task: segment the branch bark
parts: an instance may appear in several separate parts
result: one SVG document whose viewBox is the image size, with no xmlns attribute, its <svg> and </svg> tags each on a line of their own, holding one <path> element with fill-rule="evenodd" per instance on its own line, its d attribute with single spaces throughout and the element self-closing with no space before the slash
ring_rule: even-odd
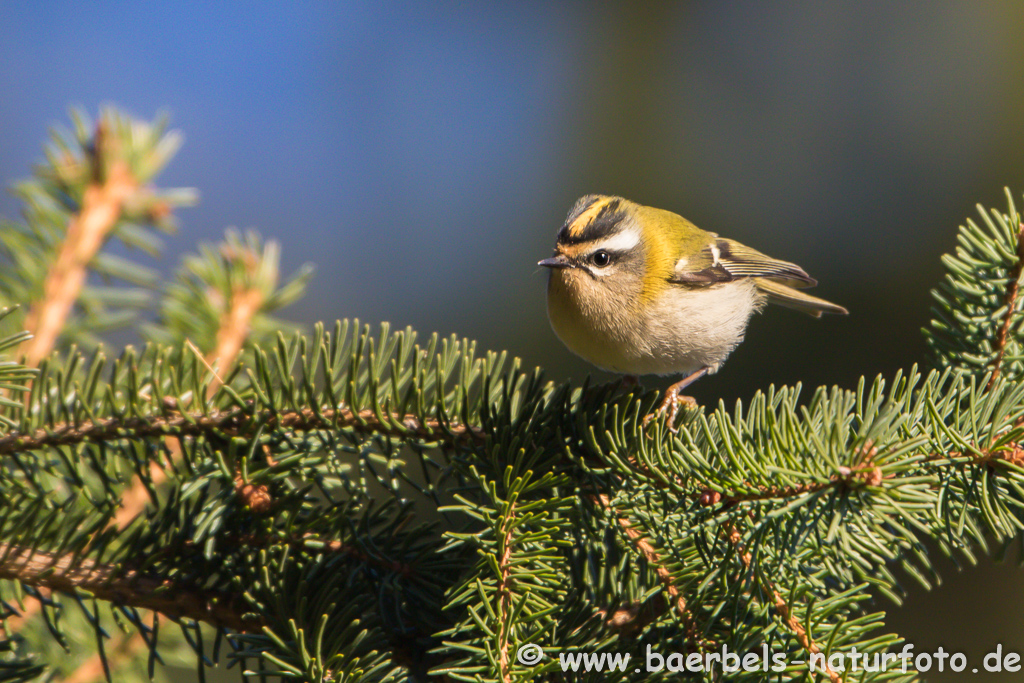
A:
<svg viewBox="0 0 1024 683">
<path fill-rule="evenodd" d="M 134 570 L 122 570 L 113 566 L 100 564 L 88 559 L 54 555 L 47 552 L 0 544 L 0 579 L 12 580 L 68 594 L 84 591 L 103 601 L 156 611 L 173 618 L 189 618 L 241 632 L 259 632 L 263 625 L 263 620 L 258 614 L 248 613 L 239 596 L 177 584 L 171 581 L 146 575 Z"/>
<path fill-rule="evenodd" d="M 346 409 L 284 411 L 273 414 L 254 414 L 240 409 L 220 412 L 139 417 L 124 419 L 114 418 L 102 419 L 86 424 L 58 424 L 48 429 L 38 429 L 30 434 L 12 433 L 0 439 L 0 456 L 52 447 L 115 439 L 144 439 L 156 436 L 196 436 L 217 434 L 238 435 L 249 425 L 265 417 L 263 424 L 269 427 L 308 431 L 324 429 L 351 429 L 359 433 L 442 441 L 454 445 L 466 440 L 482 439 L 482 430 L 467 425 L 445 424 L 438 420 L 420 421 L 415 415 L 384 414 L 370 408 L 357 413 Z"/>
<path fill-rule="evenodd" d="M 995 345 L 997 352 L 992 364 L 992 372 L 986 389 L 991 389 L 1000 373 L 1005 352 L 1010 339 L 1010 329 L 1014 313 L 1017 307 L 1017 301 L 1019 293 L 1019 284 L 1024 267 L 1024 223 L 1020 223 L 1018 232 L 1017 261 L 1009 274 L 1009 284 L 1004 301 L 1006 309 Z"/>
<path fill-rule="evenodd" d="M 755 571 L 763 590 L 771 596 L 772 605 L 788 629 L 792 631 L 803 649 L 809 654 L 819 654 L 821 649 L 793 611 L 790 605 L 777 589 L 771 580 Z M 746 568 L 751 569 L 752 557 L 741 542 L 741 533 L 733 526 L 725 529 L 729 540 Z M 825 672 L 832 683 L 840 683 L 843 677 L 826 662 L 824 666 Z"/>
<path fill-rule="evenodd" d="M 699 648 L 703 645 L 700 635 L 700 629 L 696 619 L 687 605 L 686 600 L 673 581 L 671 573 L 664 565 L 663 561 L 648 540 L 625 518 L 619 517 L 608 496 L 603 493 L 592 497 L 598 504 L 615 517 L 619 525 L 629 539 L 654 569 L 659 579 L 665 587 L 665 591 L 669 595 L 671 605 L 676 609 L 684 623 L 687 634 L 693 644 Z M 617 613 L 610 616 L 608 621 L 611 626 L 613 620 L 624 616 Z M 622 628 L 622 623 L 614 623 L 615 628 Z"/>
<path fill-rule="evenodd" d="M 86 281 L 89 265 L 122 215 L 124 204 L 139 187 L 126 161 L 120 160 L 113 161 L 102 175 L 99 170 L 105 146 L 109 144 L 105 129 L 102 124 L 97 129 L 93 153 L 94 179 L 85 189 L 79 211 L 69 222 L 66 235 L 59 252 L 45 279 L 43 297 L 31 305 L 25 324 L 26 329 L 34 336 L 24 342 L 20 350 L 26 358 L 25 364 L 33 368 L 51 353 L 71 311 Z"/>
<path fill-rule="evenodd" d="M 498 635 L 498 651 L 499 667 L 503 683 L 511 683 L 512 679 L 509 658 L 509 634 L 512 624 L 506 621 L 511 611 L 511 560 L 515 503 L 511 503 L 502 524 L 503 545 L 502 554 L 498 563 L 501 574 L 500 594 L 498 608 L 498 615 L 500 631 Z"/>
<path fill-rule="evenodd" d="M 203 361 L 210 367 L 219 367 L 222 373 L 235 365 L 242 348 L 249 334 L 252 319 L 258 312 L 263 302 L 262 292 L 256 288 L 239 290 L 233 297 L 222 318 L 216 335 L 217 341 L 216 349 Z M 143 512 L 149 500 L 149 491 L 137 477 L 132 487 L 126 491 L 122 498 L 122 505 L 115 517 L 114 523 L 118 529 L 123 529 L 136 517 Z M 155 462 L 150 465 L 149 474 L 153 486 L 158 486 L 166 480 L 165 470 Z M 166 437 L 165 441 L 171 461 L 178 460 L 181 452 L 180 442 L 176 438 Z M 212 398 L 222 383 L 221 375 L 215 373 L 214 378 L 208 386 L 206 392 L 207 399 Z"/>
</svg>

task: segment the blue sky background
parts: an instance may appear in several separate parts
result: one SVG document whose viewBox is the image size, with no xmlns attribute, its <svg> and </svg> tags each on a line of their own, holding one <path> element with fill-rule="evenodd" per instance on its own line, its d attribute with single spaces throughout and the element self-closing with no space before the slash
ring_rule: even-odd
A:
<svg viewBox="0 0 1024 683">
<path fill-rule="evenodd" d="M 927 322 L 928 290 L 940 275 L 938 256 L 953 245 L 954 230 L 976 203 L 1001 204 L 1003 184 L 1021 191 L 1022 7 L 1009 3 L 653 4 L 199 3 L 0 3 L 0 182 L 8 184 L 28 174 L 51 124 L 66 125 L 68 107 L 114 103 L 143 118 L 167 109 L 187 142 L 158 183 L 199 188 L 200 206 L 180 212 L 181 231 L 168 241 L 164 271 L 200 239 L 216 239 L 226 226 L 254 227 L 283 241 L 287 268 L 312 259 L 319 269 L 309 297 L 290 312 L 302 322 L 355 316 L 479 338 L 486 347 L 509 348 L 558 377 L 581 377 L 590 370 L 558 345 L 545 322 L 542 273 L 532 264 L 549 252 L 555 231 L 577 195 L 606 191 L 678 211 L 699 225 L 801 264 L 822 282 L 820 292 L 853 310 L 850 319 L 821 322 L 774 310 L 754 322 L 748 340 L 711 385 L 697 386 L 698 398 L 733 400 L 770 383 L 854 383 L 862 374 L 889 373 L 920 359 L 925 349 L 916 329 Z M 16 203 L 0 198 L 0 215 L 16 216 Z M 901 338 L 901 344 L 874 349 L 878 336 Z"/>
<path fill-rule="evenodd" d="M 180 232 L 168 239 L 164 273 L 199 240 L 216 240 L 227 226 L 252 227 L 283 242 L 286 271 L 312 260 L 319 268 L 308 297 L 288 311 L 299 322 L 355 317 L 478 338 L 484 347 L 509 349 L 557 379 L 580 379 L 591 370 L 561 347 L 548 327 L 544 309 L 544 274 L 533 264 L 550 253 L 555 232 L 577 196 L 591 192 L 615 193 L 681 213 L 701 226 L 800 264 L 821 282 L 818 293 L 851 309 L 849 318 L 817 320 L 774 309 L 753 321 L 746 341 L 718 375 L 693 387 L 699 401 L 732 401 L 773 383 L 854 385 L 861 375 L 891 374 L 926 358 L 919 328 L 928 322 L 929 292 L 941 276 L 940 255 L 954 247 L 955 229 L 978 204 L 1004 206 L 1002 186 L 1024 192 L 1024 5 L 1015 2 L 649 3 L 536 3 L 4 2 L 0 4 L 0 178 L 4 186 L 28 175 L 51 125 L 67 125 L 70 105 L 92 112 L 111 102 L 144 119 L 167 109 L 186 143 L 157 183 L 199 188 L 200 206 L 180 211 Z M 1 196 L 0 215 L 18 216 L 14 198 Z M 964 589 L 978 607 L 994 593 Z M 1004 633 L 979 637 L 981 646 L 1008 640 Z M 1020 589 L 1006 603 L 1020 613 Z M 929 616 L 914 629 L 942 623 Z"/>
</svg>

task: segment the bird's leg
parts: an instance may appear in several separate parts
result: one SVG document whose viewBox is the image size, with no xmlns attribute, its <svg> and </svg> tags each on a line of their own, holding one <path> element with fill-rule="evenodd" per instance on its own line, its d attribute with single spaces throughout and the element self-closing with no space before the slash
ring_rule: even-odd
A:
<svg viewBox="0 0 1024 683">
<path fill-rule="evenodd" d="M 627 374 L 620 378 L 619 389 L 624 391 L 632 389 L 639 385 L 639 378 L 637 375 Z"/>
<path fill-rule="evenodd" d="M 671 385 L 666 391 L 664 397 L 658 409 L 645 417 L 643 422 L 643 426 L 647 425 L 654 417 L 668 412 L 667 427 L 674 433 L 678 431 L 675 427 L 674 423 L 679 411 L 679 404 L 683 403 L 692 409 L 697 407 L 696 401 L 690 396 L 679 396 L 679 392 L 709 372 L 710 367 L 704 367 Z"/>
</svg>

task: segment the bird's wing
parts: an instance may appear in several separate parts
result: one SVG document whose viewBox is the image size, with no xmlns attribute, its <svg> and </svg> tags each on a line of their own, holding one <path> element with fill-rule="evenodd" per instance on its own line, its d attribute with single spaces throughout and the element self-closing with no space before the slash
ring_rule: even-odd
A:
<svg viewBox="0 0 1024 683">
<path fill-rule="evenodd" d="M 805 271 L 795 264 L 774 259 L 732 240 L 717 238 L 698 254 L 696 263 L 680 260 L 677 264 L 671 282 L 693 286 L 702 286 L 752 277 L 757 288 L 770 302 L 820 317 L 822 313 L 848 314 L 845 308 L 798 290 L 818 284 Z"/>
<path fill-rule="evenodd" d="M 768 278 L 787 287 L 805 288 L 816 285 L 816 281 L 795 264 L 775 259 L 730 239 L 717 238 L 698 253 L 695 263 L 680 258 L 670 281 L 682 284 L 701 285 L 732 281 L 743 278 Z"/>
</svg>

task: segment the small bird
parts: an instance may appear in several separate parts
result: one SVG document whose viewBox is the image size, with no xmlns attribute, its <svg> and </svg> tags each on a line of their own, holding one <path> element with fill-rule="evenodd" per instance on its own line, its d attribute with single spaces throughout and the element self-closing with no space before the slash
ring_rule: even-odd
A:
<svg viewBox="0 0 1024 683">
<path fill-rule="evenodd" d="M 685 376 L 668 388 L 658 409 L 644 420 L 669 411 L 668 427 L 673 430 L 680 401 L 695 406 L 693 399 L 678 393 L 703 375 L 715 373 L 743 338 L 749 319 L 769 301 L 819 317 L 824 313 L 847 314 L 847 309 L 798 290 L 818 284 L 800 266 L 771 258 L 737 242 L 703 230 L 675 213 L 638 204 L 617 196 L 589 195 L 578 200 L 558 233 L 553 256 L 537 263 L 550 269 L 547 298 L 549 319 L 556 334 L 571 351 L 600 368 L 629 376 L 649 374 Z"/>
</svg>

